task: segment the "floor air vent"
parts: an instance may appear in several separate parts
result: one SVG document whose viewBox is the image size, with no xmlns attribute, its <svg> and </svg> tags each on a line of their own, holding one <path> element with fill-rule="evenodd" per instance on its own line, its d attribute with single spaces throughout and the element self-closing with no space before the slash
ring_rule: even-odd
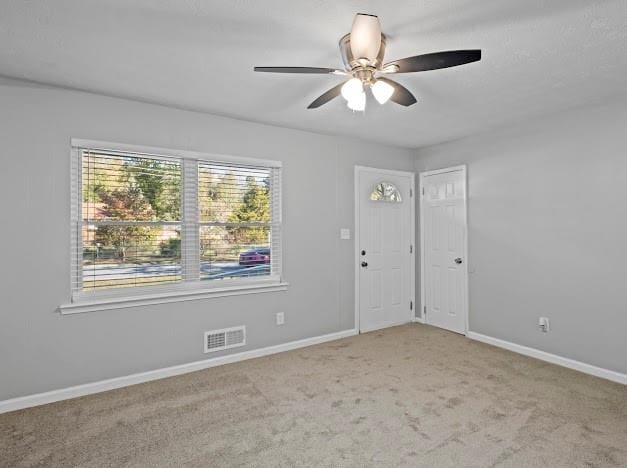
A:
<svg viewBox="0 0 627 468">
<path fill-rule="evenodd" d="M 245 326 L 239 326 L 230 328 L 205 332 L 204 337 L 204 352 L 206 353 L 218 351 L 245 345 L 246 337 Z"/>
</svg>

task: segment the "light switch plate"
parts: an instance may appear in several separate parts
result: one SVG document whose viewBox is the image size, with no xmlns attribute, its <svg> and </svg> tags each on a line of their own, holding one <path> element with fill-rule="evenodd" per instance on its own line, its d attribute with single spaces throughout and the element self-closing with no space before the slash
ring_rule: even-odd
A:
<svg viewBox="0 0 627 468">
<path fill-rule="evenodd" d="M 351 238 L 350 233 L 350 229 L 346 228 L 341 228 L 340 231 L 340 239 L 344 240 L 348 240 Z"/>
</svg>

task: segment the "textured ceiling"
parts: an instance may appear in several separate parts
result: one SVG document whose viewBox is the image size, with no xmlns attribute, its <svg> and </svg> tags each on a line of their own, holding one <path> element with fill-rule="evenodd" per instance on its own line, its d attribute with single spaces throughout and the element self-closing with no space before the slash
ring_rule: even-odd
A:
<svg viewBox="0 0 627 468">
<path fill-rule="evenodd" d="M 9 76 L 271 124 L 332 134 L 348 135 L 406 147 L 416 147 L 448 140 L 548 113 L 627 95 L 627 0 L 425 0 L 421 1 L 255 0 L 52 0 L 1 0 L 0 5 L 0 75 Z M 336 41 L 349 30 L 355 12 L 379 14 L 383 29 L 388 36 L 387 60 L 447 49 L 483 48 L 483 61 L 456 68 L 397 76 L 398 80 L 414 92 L 420 102 L 408 109 L 389 103 L 380 107 L 370 96 L 366 114 L 352 114 L 340 98 L 317 110 L 305 109 L 312 100 L 341 80 L 339 76 L 254 74 L 253 65 L 282 65 L 336 67 L 342 65 Z"/>
</svg>

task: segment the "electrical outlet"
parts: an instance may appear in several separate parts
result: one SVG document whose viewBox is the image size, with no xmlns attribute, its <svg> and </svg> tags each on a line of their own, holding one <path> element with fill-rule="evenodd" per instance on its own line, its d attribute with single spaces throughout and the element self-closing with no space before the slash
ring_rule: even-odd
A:
<svg viewBox="0 0 627 468">
<path fill-rule="evenodd" d="M 276 313 L 276 325 L 283 325 L 285 322 L 285 317 L 284 312 L 278 312 L 280 313 Z"/>
<path fill-rule="evenodd" d="M 547 333 L 549 330 L 549 319 L 546 317 L 540 317 L 538 321 L 538 325 L 541 332 Z"/>
</svg>

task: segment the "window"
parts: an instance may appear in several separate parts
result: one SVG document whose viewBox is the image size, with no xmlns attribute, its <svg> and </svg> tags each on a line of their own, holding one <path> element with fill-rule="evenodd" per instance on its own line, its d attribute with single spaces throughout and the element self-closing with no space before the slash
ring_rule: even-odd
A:
<svg viewBox="0 0 627 468">
<path fill-rule="evenodd" d="M 81 180 L 82 218 L 80 226 L 81 250 L 79 287 L 83 291 L 94 291 L 115 288 L 143 286 L 181 281 L 181 164 L 177 161 L 144 156 L 111 153 L 103 151 L 81 150 Z"/>
<path fill-rule="evenodd" d="M 389 182 L 379 182 L 373 189 L 370 196 L 370 200 L 375 201 L 380 201 L 402 203 L 402 198 L 400 192 L 397 187 L 393 184 Z"/>
<path fill-rule="evenodd" d="M 201 162 L 198 167 L 198 182 L 199 224 L 201 280 L 239 277 L 264 276 L 271 274 L 272 239 L 270 185 L 271 181 L 271 170 L 267 168 L 241 167 Z"/>
<path fill-rule="evenodd" d="M 280 167 L 279 163 L 233 158 L 227 160 L 183 152 L 122 150 L 104 145 L 83 145 L 73 147 L 72 252 L 72 300 L 119 297 L 176 291 L 213 290 L 217 288 L 234 288 L 280 282 L 281 238 L 280 193 Z"/>
</svg>

